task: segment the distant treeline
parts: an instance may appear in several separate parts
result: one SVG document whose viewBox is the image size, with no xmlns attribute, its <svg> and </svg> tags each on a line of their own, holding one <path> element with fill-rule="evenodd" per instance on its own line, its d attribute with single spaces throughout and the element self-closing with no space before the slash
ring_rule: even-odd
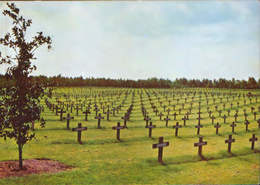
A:
<svg viewBox="0 0 260 185">
<path fill-rule="evenodd" d="M 247 81 L 245 80 L 237 80 L 233 79 L 231 80 L 227 80 L 222 78 L 215 80 L 211 80 L 205 79 L 201 80 L 195 79 L 178 78 L 173 81 L 165 79 L 150 78 L 146 80 L 135 80 L 121 79 L 99 78 L 93 78 L 73 77 L 75 78 L 69 77 L 64 77 L 60 75 L 51 77 L 44 76 L 40 75 L 41 76 L 36 76 L 30 77 L 36 82 L 41 83 L 50 86 L 57 87 L 61 86 L 65 87 L 74 86 L 86 86 L 109 87 L 118 87 L 149 88 L 168 88 L 175 87 L 179 88 L 186 87 L 196 87 L 219 88 L 227 88 L 250 89 L 260 89 L 260 78 L 257 82 L 253 77 L 249 77 Z M 0 87 L 12 86 L 14 84 L 12 80 L 8 77 L 4 75 L 0 75 Z"/>
</svg>

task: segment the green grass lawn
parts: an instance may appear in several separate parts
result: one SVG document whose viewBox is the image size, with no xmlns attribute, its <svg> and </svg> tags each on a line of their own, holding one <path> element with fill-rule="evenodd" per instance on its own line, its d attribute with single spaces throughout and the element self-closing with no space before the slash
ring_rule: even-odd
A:
<svg viewBox="0 0 260 185">
<path fill-rule="evenodd" d="M 23 159 L 40 158 L 47 158 L 60 161 L 75 168 L 70 170 L 54 174 L 44 174 L 0 179 L 0 184 L 83 184 L 259 184 L 259 178 L 260 162 L 259 158 L 260 148 L 259 142 L 260 136 L 258 125 L 250 109 L 254 106 L 259 120 L 260 114 L 257 109 L 260 105 L 260 97 L 257 103 L 253 97 L 250 105 L 249 97 L 245 97 L 246 105 L 242 95 L 248 91 L 232 90 L 231 93 L 241 93 L 240 99 L 234 95 L 234 99 L 228 94 L 231 90 L 203 89 L 188 89 L 174 90 L 146 89 L 81 88 L 60 88 L 55 90 L 54 97 L 49 101 L 56 103 L 55 97 L 59 97 L 63 93 L 70 95 L 69 100 L 75 102 L 80 100 L 89 103 L 91 98 L 92 110 L 88 121 L 84 121 L 84 115 L 80 109 L 78 117 L 74 109 L 72 115 L 76 118 L 69 123 L 71 128 L 75 127 L 80 122 L 89 129 L 82 134 L 83 145 L 77 144 L 77 133 L 66 129 L 66 121 L 59 121 L 59 117 L 45 106 L 45 110 L 42 115 L 46 120 L 46 128 L 40 128 L 36 122 L 36 138 L 24 147 Z M 93 104 L 107 101 L 107 105 L 117 106 L 125 99 L 125 103 L 116 116 L 110 116 L 110 121 L 106 121 L 106 115 L 102 114 L 105 118 L 101 123 L 102 129 L 97 129 L 97 122 L 93 108 Z M 14 141 L 0 139 L 0 161 L 18 159 L 17 147 Z M 121 142 L 116 140 L 116 131 L 111 128 L 116 125 L 118 121 L 123 122 L 121 118 L 129 107 L 132 101 L 133 92 L 135 92 L 134 105 L 130 120 L 127 124 L 128 128 L 121 130 Z M 198 155 L 198 148 L 193 146 L 199 139 L 195 126 L 197 122 L 199 101 L 201 101 L 201 124 L 204 126 L 201 130 L 200 134 L 207 143 L 203 148 L 204 161 Z M 164 105 L 171 109 L 169 127 L 165 128 L 165 121 L 160 121 L 159 117 L 153 112 L 146 91 L 151 95 L 151 100 L 161 113 L 162 111 L 165 119 Z M 148 111 L 153 123 L 157 127 L 152 130 L 152 138 L 148 138 L 148 130 L 145 126 L 141 109 L 141 101 L 140 97 L 141 91 L 144 106 Z M 163 136 L 165 141 L 169 141 L 170 145 L 164 148 L 163 157 L 164 165 L 157 162 L 158 149 L 152 149 L 152 144 L 157 143 L 159 136 Z M 233 114 L 239 109 L 237 126 L 233 135 L 236 141 L 232 145 L 232 153 L 228 153 L 225 141 L 232 132 L 230 125 L 234 120 Z M 219 135 L 215 135 L 215 131 L 207 112 L 208 106 L 216 118 L 215 123 L 220 122 Z M 233 103 L 233 107 L 224 125 L 223 120 L 215 110 L 215 105 L 222 110 L 222 117 L 230 107 L 230 103 Z M 190 102 L 193 102 L 191 114 L 186 122 L 186 126 L 183 126 L 182 118 L 190 106 Z M 245 131 L 243 109 L 246 109 L 250 123 L 248 132 Z M 251 150 L 251 144 L 248 139 L 254 134 L 259 138 L 255 146 L 255 150 Z M 173 117 L 173 104 L 175 104 L 176 114 L 181 107 L 184 102 L 184 109 L 174 122 Z M 175 131 L 172 127 L 178 121 L 183 127 L 179 129 L 178 137 L 173 136 Z M 201 94 L 200 100 L 198 91 L 207 92 L 209 103 L 207 107 L 205 94 Z M 188 91 L 197 92 L 192 101 L 192 93 L 186 95 Z M 215 103 L 210 93 L 222 93 L 218 95 L 214 95 Z M 124 99 L 126 90 L 130 94 Z M 66 101 L 62 95 L 59 100 Z M 95 97 L 102 93 L 104 97 Z M 260 91 L 252 91 L 259 95 Z M 123 92 L 119 97 L 118 92 Z M 170 106 L 167 100 L 171 100 Z M 240 103 L 239 108 L 236 102 Z M 162 100 L 162 106 L 159 105 Z M 223 110 L 224 103 L 226 104 Z"/>
</svg>

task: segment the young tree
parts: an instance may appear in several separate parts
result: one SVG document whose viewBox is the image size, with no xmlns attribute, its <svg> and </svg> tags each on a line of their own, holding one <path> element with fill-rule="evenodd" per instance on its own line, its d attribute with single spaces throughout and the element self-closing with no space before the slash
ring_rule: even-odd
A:
<svg viewBox="0 0 260 185">
<path fill-rule="evenodd" d="M 21 170 L 23 168 L 22 153 L 23 146 L 29 141 L 33 139 L 35 135 L 32 131 L 32 122 L 40 119 L 40 99 L 44 92 L 44 86 L 36 81 L 34 81 L 30 75 L 32 71 L 36 70 L 36 66 L 32 64 L 32 60 L 35 60 L 35 51 L 42 45 L 46 44 L 49 50 L 51 47 L 51 38 L 44 36 L 42 32 L 37 32 L 36 36 L 32 37 L 31 40 L 26 41 L 26 31 L 32 25 L 32 20 L 28 19 L 28 20 L 19 14 L 19 10 L 14 3 L 7 3 L 8 9 L 3 11 L 3 15 L 11 18 L 13 26 L 10 32 L 4 35 L 4 37 L 0 38 L 0 44 L 12 50 L 11 54 L 3 56 L 0 51 L 0 64 L 7 64 L 8 66 L 6 73 L 14 82 L 13 86 L 0 89 L 0 97 L 1 101 L 0 106 L 0 137 L 14 139 L 16 140 L 18 146 L 19 156 L 19 166 Z M 44 127 L 44 122 L 40 125 Z"/>
</svg>

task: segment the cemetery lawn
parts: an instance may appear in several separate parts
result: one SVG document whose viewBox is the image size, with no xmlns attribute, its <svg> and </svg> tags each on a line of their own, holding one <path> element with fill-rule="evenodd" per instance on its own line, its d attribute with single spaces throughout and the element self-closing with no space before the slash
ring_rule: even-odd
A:
<svg viewBox="0 0 260 185">
<path fill-rule="evenodd" d="M 130 89 L 108 88 L 60 88 L 55 90 L 54 96 L 50 101 L 56 104 L 56 98 L 61 94 L 86 94 L 91 95 L 86 100 L 92 99 L 91 112 L 87 122 L 83 113 L 84 107 L 77 117 L 75 109 L 71 115 L 75 119 L 70 121 L 70 128 L 76 128 L 79 122 L 89 129 L 82 132 L 82 145 L 77 143 L 77 133 L 66 129 L 66 120 L 59 121 L 59 117 L 55 113 L 48 109 L 43 98 L 44 111 L 42 115 L 46 121 L 46 127 L 41 129 L 39 123 L 35 124 L 36 139 L 25 145 L 23 151 L 24 159 L 46 158 L 58 161 L 74 168 L 62 172 L 51 174 L 36 174 L 27 176 L 4 178 L 0 179 L 0 184 L 7 185 L 64 184 L 173 184 L 259 184 L 260 157 L 260 130 L 251 110 L 254 106 L 257 113 L 256 119 L 260 119 L 260 113 L 257 109 L 260 105 L 260 97 L 256 102 L 253 96 L 251 104 L 248 97 L 242 97 L 249 92 L 244 90 L 194 89 Z M 114 116 L 110 114 L 110 121 L 106 121 L 106 117 L 101 108 L 100 112 L 105 119 L 101 120 L 101 129 L 97 129 L 97 122 L 95 118 L 94 103 L 94 95 L 100 92 L 117 92 L 117 91 L 130 92 L 121 110 Z M 199 93 L 192 98 L 193 94 L 188 95 L 182 92 L 199 92 L 221 93 L 219 97 L 215 95 L 216 102 L 213 104 L 213 97 L 209 94 L 209 107 L 215 117 L 214 126 L 218 121 L 221 125 L 218 136 L 208 115 L 205 95 L 201 94 L 201 122 L 202 126 L 200 134 L 207 143 L 203 148 L 202 153 L 205 159 L 203 161 L 198 155 L 198 147 L 193 147 L 199 140 L 195 126 L 198 122 Z M 17 146 L 13 140 L 4 140 L 0 137 L 0 161 L 17 160 L 18 156 Z M 119 130 L 121 141 L 116 140 L 116 131 L 111 128 L 117 125 L 118 120 L 123 125 L 122 117 L 131 104 L 134 95 L 133 110 L 127 123 L 128 129 Z M 148 112 L 152 122 L 157 127 L 152 129 L 152 138 L 147 137 L 149 129 L 145 128 L 145 122 L 142 114 L 140 94 L 143 91 L 143 103 Z M 164 136 L 164 141 L 169 141 L 169 146 L 163 149 L 163 164 L 157 163 L 158 149 L 153 149 L 152 145 L 158 142 L 160 136 Z M 110 107 L 112 108 L 111 102 L 118 106 L 123 101 L 125 94 L 110 96 L 104 93 L 104 98 L 96 97 L 97 103 L 100 107 L 99 100 L 110 101 Z M 164 115 L 162 120 L 153 112 L 146 92 L 150 93 L 152 101 Z M 166 128 L 164 119 L 166 114 L 158 101 L 157 96 L 163 104 L 171 109 L 168 128 Z M 232 147 L 231 154 L 227 152 L 227 145 L 225 141 L 231 133 L 235 140 Z M 184 127 L 182 118 L 190 106 L 190 102 L 193 102 L 193 109 Z M 222 117 L 230 107 L 231 111 L 224 124 L 223 119 L 215 109 L 216 104 L 222 111 Z M 234 135 L 232 134 L 230 125 L 234 120 L 234 115 L 237 108 L 239 111 Z M 249 132 L 245 131 L 243 108 L 247 111 L 249 123 Z M 254 133 L 258 139 L 255 145 L 255 149 L 251 151 L 251 144 L 249 140 Z M 182 127 L 178 132 L 178 137 L 174 136 L 175 131 L 172 127 L 178 121 Z M 176 104 L 176 112 L 168 103 L 166 96 L 172 101 L 170 104 Z M 183 106 L 185 96 L 187 101 L 180 115 L 178 110 Z M 228 93 L 242 94 L 240 98 L 236 95 L 234 99 Z M 178 115 L 175 122 L 172 115 L 175 111 Z M 252 94 L 260 94 L 260 90 L 252 90 Z M 75 97 L 70 96 L 71 101 L 77 102 Z M 173 100 L 172 95 L 163 92 L 171 92 L 175 95 Z M 61 95 L 60 100 L 65 102 L 65 97 Z M 81 96 L 82 102 L 86 98 Z M 219 101 L 223 96 L 223 103 Z M 231 110 L 230 103 L 234 104 Z M 177 104 L 176 98 L 180 99 Z M 224 109 L 222 103 L 226 104 Z M 237 102 L 241 103 L 238 107 Z M 156 96 L 153 91 L 157 92 Z"/>
</svg>

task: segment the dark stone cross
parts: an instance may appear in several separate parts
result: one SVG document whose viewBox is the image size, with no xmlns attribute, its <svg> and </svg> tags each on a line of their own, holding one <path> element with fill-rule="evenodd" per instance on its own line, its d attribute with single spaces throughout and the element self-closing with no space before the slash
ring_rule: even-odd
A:
<svg viewBox="0 0 260 185">
<path fill-rule="evenodd" d="M 179 114 L 181 114 L 182 109 L 180 107 L 179 110 Z"/>
<path fill-rule="evenodd" d="M 78 133 L 78 140 L 79 144 L 82 144 L 81 137 L 81 132 L 88 129 L 86 128 L 88 127 L 82 127 L 82 124 L 80 123 L 78 123 L 78 127 L 76 128 L 72 128 L 72 131 L 77 131 Z"/>
<path fill-rule="evenodd" d="M 217 112 L 219 113 L 219 117 L 221 117 L 221 115 L 222 111 L 220 110 Z"/>
<path fill-rule="evenodd" d="M 123 117 L 120 118 L 124 120 L 124 127 L 127 128 L 127 123 L 128 117 L 126 113 Z"/>
<path fill-rule="evenodd" d="M 62 108 L 60 111 L 57 112 L 60 114 L 60 121 L 64 120 L 63 119 L 63 113 L 67 113 L 66 112 L 65 110 L 64 112 Z"/>
<path fill-rule="evenodd" d="M 254 114 L 254 120 L 256 120 L 256 118 L 257 112 L 252 113 Z"/>
<path fill-rule="evenodd" d="M 70 106 L 70 113 L 74 112 L 73 111 L 73 107 L 74 107 L 72 103 Z"/>
<path fill-rule="evenodd" d="M 201 102 L 199 100 L 198 104 L 199 102 L 199 110 L 201 106 Z"/>
<path fill-rule="evenodd" d="M 254 134 L 251 136 L 253 137 L 248 140 L 252 143 L 251 145 L 251 149 L 254 150 L 254 145 L 256 140 L 257 142 L 258 138 L 254 136 L 256 135 Z"/>
<path fill-rule="evenodd" d="M 76 108 L 76 116 L 78 116 L 78 112 L 80 108 L 79 107 L 77 104 L 75 110 Z"/>
<path fill-rule="evenodd" d="M 169 116 L 166 117 L 166 118 L 163 119 L 166 121 L 166 127 L 168 127 L 168 121 L 171 119 L 167 117 Z"/>
<path fill-rule="evenodd" d="M 147 115 L 144 119 L 146 122 L 146 126 L 148 126 L 148 122 L 152 119 Z"/>
<path fill-rule="evenodd" d="M 85 121 L 88 121 L 88 114 L 92 113 L 88 110 L 90 109 L 85 109 L 87 110 L 82 113 L 85 114 Z"/>
<path fill-rule="evenodd" d="M 158 111 L 159 112 L 157 108 L 153 111 L 156 113 L 156 117 L 158 115 Z"/>
<path fill-rule="evenodd" d="M 210 118 L 211 117 L 212 111 L 209 111 L 208 113 Z"/>
<path fill-rule="evenodd" d="M 204 128 L 202 127 L 204 126 L 199 124 L 194 127 L 197 128 L 197 135 L 201 134 L 200 133 L 200 128 Z"/>
<path fill-rule="evenodd" d="M 163 106 L 164 111 L 165 113 L 166 105 Z"/>
<path fill-rule="evenodd" d="M 229 135 L 229 139 L 225 140 L 225 143 L 228 143 L 228 152 L 231 153 L 231 145 L 234 141 L 235 143 L 235 139 L 232 138 L 232 135 Z"/>
<path fill-rule="evenodd" d="M 230 109 L 228 109 L 227 112 L 228 112 L 228 116 L 230 116 Z"/>
<path fill-rule="evenodd" d="M 248 125 L 251 123 L 247 120 L 246 119 L 244 123 L 246 126 L 246 133 L 248 130 Z"/>
<path fill-rule="evenodd" d="M 199 138 L 199 142 L 198 143 L 194 143 L 194 147 L 198 147 L 198 154 L 201 158 L 202 156 L 202 149 L 203 145 L 207 145 L 207 142 L 205 141 L 203 141 L 203 137 L 201 135 Z"/>
<path fill-rule="evenodd" d="M 173 127 L 175 130 L 175 136 L 178 136 L 178 129 L 183 127 L 180 125 L 179 126 L 179 122 L 177 122 L 176 125 L 173 126 Z"/>
<path fill-rule="evenodd" d="M 57 104 L 55 107 L 55 113 L 57 117 L 58 115 L 59 108 Z"/>
<path fill-rule="evenodd" d="M 100 129 L 101 128 L 100 125 L 101 119 L 103 119 L 105 118 L 101 116 L 101 113 L 99 113 L 99 116 L 96 116 L 95 119 L 98 119 L 98 128 Z"/>
<path fill-rule="evenodd" d="M 169 107 L 167 110 L 167 114 L 169 115 L 170 111 L 171 111 Z"/>
<path fill-rule="evenodd" d="M 215 125 L 214 124 L 214 128 L 216 128 L 216 134 L 218 135 L 219 128 L 222 126 L 218 123 Z"/>
<path fill-rule="evenodd" d="M 247 120 L 248 115 L 245 113 L 244 114 L 245 120 Z"/>
<path fill-rule="evenodd" d="M 237 125 L 236 126 L 235 122 L 231 122 L 233 123 L 230 125 L 232 128 L 232 133 L 235 133 L 234 129 Z"/>
<path fill-rule="evenodd" d="M 113 113 L 113 116 L 115 116 L 115 114 L 116 108 L 114 106 L 112 109 Z"/>
<path fill-rule="evenodd" d="M 187 112 L 186 113 L 186 117 L 188 121 L 189 119 L 189 114 L 191 113 Z"/>
<path fill-rule="evenodd" d="M 110 113 L 113 113 L 109 111 L 109 108 L 106 113 L 107 117 L 107 121 L 109 121 L 109 117 Z"/>
<path fill-rule="evenodd" d="M 155 126 L 157 125 L 152 125 L 152 122 L 149 122 L 151 123 L 144 128 L 149 128 L 149 136 L 151 139 L 152 135 L 152 129 L 157 127 Z"/>
<path fill-rule="evenodd" d="M 200 125 L 201 116 L 200 118 L 200 116 L 197 118 L 195 119 L 198 119 L 198 125 Z"/>
<path fill-rule="evenodd" d="M 251 107 L 251 112 L 252 114 L 255 109 L 254 107 Z"/>
<path fill-rule="evenodd" d="M 176 120 L 177 113 L 176 112 L 172 115 L 174 116 L 174 120 Z"/>
<path fill-rule="evenodd" d="M 224 123 L 226 123 L 226 120 L 227 116 L 225 114 L 223 117 Z"/>
<path fill-rule="evenodd" d="M 70 114 L 68 112 L 67 117 L 63 117 L 63 120 L 65 120 L 66 118 L 67 122 L 67 129 L 70 129 L 69 124 L 70 124 L 70 120 L 73 119 L 74 119 L 74 117 L 70 117 Z"/>
<path fill-rule="evenodd" d="M 185 115 L 182 119 L 184 122 L 184 126 L 186 126 L 186 122 L 187 118 Z"/>
<path fill-rule="evenodd" d="M 163 115 L 162 112 L 160 112 L 159 116 L 160 118 L 160 122 Z"/>
<path fill-rule="evenodd" d="M 163 137 L 159 137 L 159 143 L 157 144 L 153 144 L 152 147 L 153 149 L 158 148 L 158 162 L 162 163 L 163 161 L 162 162 L 163 152 L 163 147 L 169 146 L 169 142 L 163 142 Z"/>
<path fill-rule="evenodd" d="M 113 130 L 117 130 L 117 140 L 121 141 L 120 140 L 120 130 L 126 128 L 124 126 L 120 126 L 120 121 L 119 123 L 118 121 L 117 126 L 112 127 Z"/>
<path fill-rule="evenodd" d="M 99 110 L 98 107 L 95 107 L 94 111 L 96 112 L 96 117 L 97 115 Z"/>
<path fill-rule="evenodd" d="M 237 112 L 234 116 L 235 120 L 236 123 L 237 121 L 238 113 L 237 115 Z"/>
</svg>

